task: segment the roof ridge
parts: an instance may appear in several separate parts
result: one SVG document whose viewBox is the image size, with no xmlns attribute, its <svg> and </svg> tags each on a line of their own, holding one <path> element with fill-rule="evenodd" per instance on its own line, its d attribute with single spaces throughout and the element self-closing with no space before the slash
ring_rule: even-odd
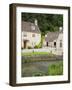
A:
<svg viewBox="0 0 72 90">
<path fill-rule="evenodd" d="M 24 31 L 36 33 L 41 33 L 39 28 L 37 24 L 37 27 L 34 23 L 23 21 L 22 22 L 22 31 Z M 35 30 L 32 30 L 32 26 L 31 28 L 32 25 L 35 26 Z"/>
</svg>

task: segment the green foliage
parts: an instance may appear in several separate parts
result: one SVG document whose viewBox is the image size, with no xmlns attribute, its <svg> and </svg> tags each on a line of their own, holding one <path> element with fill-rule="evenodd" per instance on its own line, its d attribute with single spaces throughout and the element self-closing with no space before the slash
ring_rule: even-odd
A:
<svg viewBox="0 0 72 90">
<path fill-rule="evenodd" d="M 30 46 L 28 46 L 28 49 L 32 49 L 32 47 Z"/>
<path fill-rule="evenodd" d="M 34 48 L 41 48 L 41 41 L 39 44 L 34 46 Z"/>
<path fill-rule="evenodd" d="M 37 49 L 41 47 L 39 45 L 35 45 L 34 48 Z"/>
<path fill-rule="evenodd" d="M 45 36 L 43 35 L 41 35 L 41 47 L 42 47 Z"/>
<path fill-rule="evenodd" d="M 50 65 L 49 64 L 48 71 L 48 75 L 62 75 L 63 73 L 63 63 L 61 62 L 62 63 L 58 63 Z"/>
<path fill-rule="evenodd" d="M 24 53 L 24 52 L 20 54 L 23 56 L 28 56 L 39 55 L 50 55 L 50 53 L 46 52 L 30 52 Z"/>
<path fill-rule="evenodd" d="M 55 75 L 62 75 L 63 73 L 63 63 L 61 62 L 59 63 L 53 64 L 48 67 L 48 72 L 41 72 L 43 71 L 39 72 L 34 72 L 33 71 L 32 76 L 42 76 Z"/>
<path fill-rule="evenodd" d="M 58 31 L 58 28 L 61 26 L 63 26 L 63 15 L 53 14 L 44 14 L 30 13 L 22 13 L 22 20 L 24 21 L 28 21 L 34 23 L 34 20 L 37 19 L 38 21 L 38 25 L 43 35 L 46 35 L 44 34 L 48 31 Z"/>
<path fill-rule="evenodd" d="M 42 47 L 45 36 L 43 35 L 41 35 L 41 42 L 39 44 L 34 47 L 35 48 L 41 48 Z"/>
</svg>

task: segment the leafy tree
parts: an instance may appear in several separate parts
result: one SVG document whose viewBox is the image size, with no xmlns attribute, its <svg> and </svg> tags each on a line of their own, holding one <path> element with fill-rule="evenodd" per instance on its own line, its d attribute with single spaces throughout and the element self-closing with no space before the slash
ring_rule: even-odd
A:
<svg viewBox="0 0 72 90">
<path fill-rule="evenodd" d="M 22 21 L 26 21 L 34 23 L 34 20 L 37 19 L 38 21 L 38 25 L 40 30 L 42 34 L 43 35 L 44 35 L 49 31 L 56 31 L 60 30 L 58 28 L 61 26 L 63 26 L 63 15 L 55 14 L 41 14 L 37 13 L 39 14 L 35 13 L 22 13 Z"/>
</svg>

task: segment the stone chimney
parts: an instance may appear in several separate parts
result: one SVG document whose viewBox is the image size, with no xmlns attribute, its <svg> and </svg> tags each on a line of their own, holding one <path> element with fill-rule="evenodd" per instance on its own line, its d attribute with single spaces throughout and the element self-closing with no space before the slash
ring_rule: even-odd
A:
<svg viewBox="0 0 72 90">
<path fill-rule="evenodd" d="M 60 32 L 63 31 L 63 27 L 59 27 L 59 30 Z"/>
<path fill-rule="evenodd" d="M 34 22 L 37 27 L 38 23 L 37 19 L 36 18 L 35 21 L 36 22 Z"/>
</svg>

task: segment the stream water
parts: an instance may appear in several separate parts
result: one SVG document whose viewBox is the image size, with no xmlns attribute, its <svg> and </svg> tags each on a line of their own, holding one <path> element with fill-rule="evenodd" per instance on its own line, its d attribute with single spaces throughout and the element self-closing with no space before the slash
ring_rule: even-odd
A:
<svg viewBox="0 0 72 90">
<path fill-rule="evenodd" d="M 56 61 L 49 61 L 35 62 L 27 63 L 23 63 L 21 69 L 22 67 L 22 74 L 21 72 L 23 78 L 24 77 L 30 77 L 34 74 L 33 73 L 37 72 L 41 72 L 45 73 L 48 72 L 48 67 L 49 65 L 58 63 L 62 62 L 62 60 L 58 60 Z"/>
</svg>

